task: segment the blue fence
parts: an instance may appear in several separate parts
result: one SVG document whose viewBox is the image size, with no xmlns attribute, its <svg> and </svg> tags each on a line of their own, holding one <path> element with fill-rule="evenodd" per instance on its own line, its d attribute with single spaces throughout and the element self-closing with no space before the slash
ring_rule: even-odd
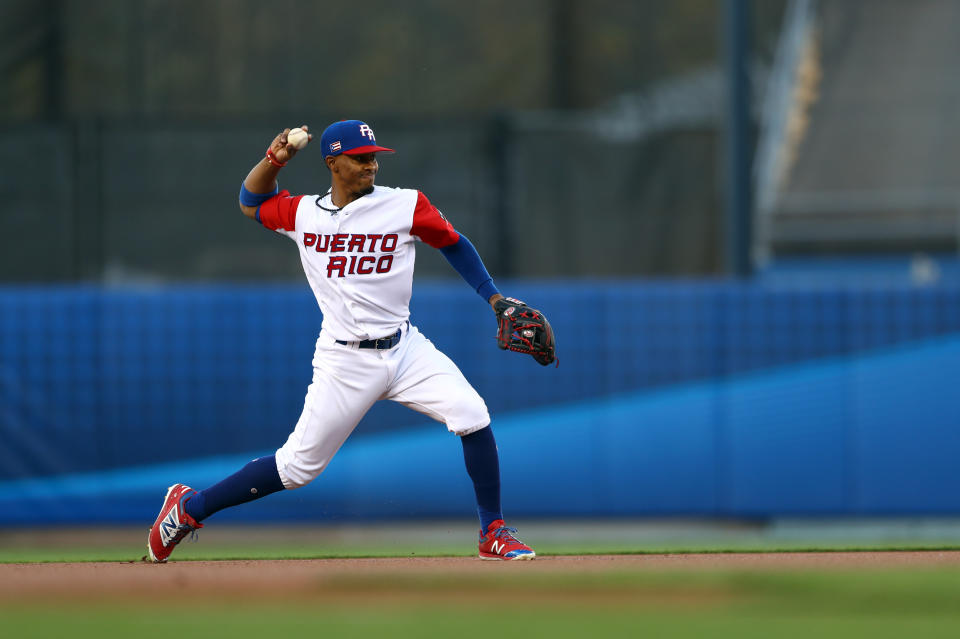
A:
<svg viewBox="0 0 960 639">
<path fill-rule="evenodd" d="M 509 282 L 500 287 L 546 310 L 558 334 L 560 366 L 552 369 L 495 348 L 490 310 L 460 282 L 420 284 L 412 304 L 414 322 L 458 363 L 489 404 L 504 458 L 504 479 L 522 483 L 531 496 L 514 508 L 530 514 L 717 514 L 957 512 L 960 488 L 945 464 L 956 457 L 958 412 L 952 389 L 959 375 L 954 337 L 960 333 L 960 286 L 776 284 L 757 282 Z M 5 288 L 0 291 L 0 479 L 5 497 L 0 521 L 72 521 L 84 518 L 78 508 L 113 494 L 113 520 L 137 520 L 155 510 L 156 492 L 175 480 L 214 481 L 254 454 L 269 453 L 284 440 L 300 412 L 320 315 L 306 286 L 215 286 L 140 288 Z M 285 518 L 447 515 L 471 510 L 457 442 L 416 412 L 385 404 L 376 406 L 323 478 L 312 486 L 224 516 L 244 518 L 266 512 Z M 406 480 L 425 484 L 431 503 L 409 504 L 389 488 Z"/>
</svg>

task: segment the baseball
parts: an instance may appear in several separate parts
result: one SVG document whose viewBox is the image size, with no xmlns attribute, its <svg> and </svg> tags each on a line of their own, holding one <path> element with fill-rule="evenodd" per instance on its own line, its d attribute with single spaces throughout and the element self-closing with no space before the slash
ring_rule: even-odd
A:
<svg viewBox="0 0 960 639">
<path fill-rule="evenodd" d="M 290 144 L 295 148 L 299 150 L 306 146 L 308 142 L 308 133 L 301 128 L 297 127 L 290 130 L 287 136 L 288 142 Z"/>
</svg>

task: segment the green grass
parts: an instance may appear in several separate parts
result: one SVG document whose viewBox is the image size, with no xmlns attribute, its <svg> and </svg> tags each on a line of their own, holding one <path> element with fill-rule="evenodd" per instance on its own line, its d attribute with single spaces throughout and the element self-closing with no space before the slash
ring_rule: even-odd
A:
<svg viewBox="0 0 960 639">
<path fill-rule="evenodd" d="M 657 571 L 629 572 L 615 569 L 605 573 L 543 575 L 513 571 L 480 575 L 466 583 L 458 577 L 357 575 L 336 585 L 343 597 L 328 598 L 330 590 L 297 594 L 293 601 L 193 601 L 173 607 L 106 602 L 77 605 L 11 607 L 0 602 L 4 635 L 24 639 L 64 636 L 81 638 L 107 636 L 147 639 L 181 633 L 205 637 L 274 637 L 310 634 L 345 637 L 551 637 L 717 637 L 790 639 L 804 637 L 936 638 L 960 636 L 960 573 L 955 570 L 916 569 L 869 571 L 864 573 L 799 571 L 781 572 L 735 570 L 698 573 Z"/>
<path fill-rule="evenodd" d="M 784 614 L 762 610 L 730 611 L 682 615 L 675 612 L 633 612 L 622 610 L 606 611 L 601 615 L 585 610 L 555 610 L 548 608 L 511 608 L 495 613 L 480 610 L 420 609 L 370 609 L 354 611 L 320 609 L 316 611 L 260 608 L 256 612 L 217 610 L 175 612 L 164 615 L 133 610 L 115 611 L 107 619 L 93 611 L 60 612 L 35 624 L 28 614 L 18 613 L 5 619 L 6 630 L 20 639 L 47 639 L 54 636 L 89 637 L 135 637 L 139 639 L 166 638 L 179 633 L 205 637 L 294 637 L 314 633 L 318 636 L 410 638 L 430 637 L 487 639 L 491 635 L 499 637 L 644 637 L 770 639 L 792 639 L 869 637 L 873 639 L 913 637 L 955 639 L 958 630 L 957 619 L 927 615 L 881 616 L 845 613 L 833 614 L 800 613 Z"/>
</svg>

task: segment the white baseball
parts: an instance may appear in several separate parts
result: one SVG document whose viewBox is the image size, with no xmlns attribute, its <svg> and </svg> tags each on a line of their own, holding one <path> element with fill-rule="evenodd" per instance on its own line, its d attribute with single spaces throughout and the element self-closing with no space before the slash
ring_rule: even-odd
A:
<svg viewBox="0 0 960 639">
<path fill-rule="evenodd" d="M 287 137 L 288 143 L 298 150 L 299 150 L 306 146 L 308 142 L 308 133 L 301 128 L 297 127 L 290 130 Z"/>
</svg>

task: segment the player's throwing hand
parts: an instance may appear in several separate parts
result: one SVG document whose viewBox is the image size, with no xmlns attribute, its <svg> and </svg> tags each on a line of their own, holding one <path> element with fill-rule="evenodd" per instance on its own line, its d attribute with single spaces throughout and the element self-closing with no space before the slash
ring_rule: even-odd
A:
<svg viewBox="0 0 960 639">
<path fill-rule="evenodd" d="M 286 128 L 279 134 L 274 139 L 270 144 L 266 152 L 266 156 L 268 161 L 275 166 L 282 167 L 291 159 L 295 156 L 299 149 L 303 147 L 307 143 L 291 139 L 291 132 L 298 134 L 298 129 L 293 129 Z M 309 126 L 305 124 L 298 128 L 307 134 L 306 141 L 312 140 L 313 136 L 309 132 Z"/>
</svg>

